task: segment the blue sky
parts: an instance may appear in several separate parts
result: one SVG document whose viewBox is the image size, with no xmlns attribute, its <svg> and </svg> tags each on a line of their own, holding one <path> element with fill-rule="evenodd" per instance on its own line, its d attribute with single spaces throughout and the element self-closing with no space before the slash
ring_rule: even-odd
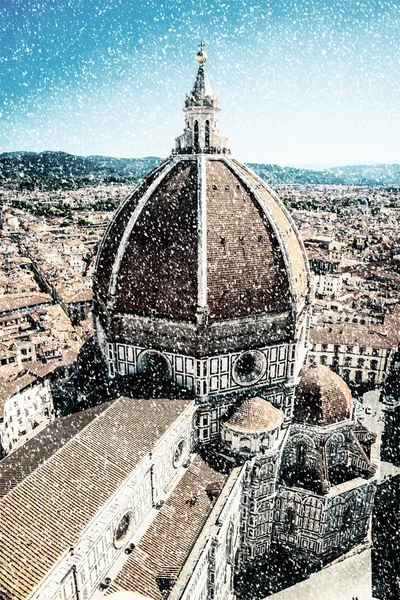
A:
<svg viewBox="0 0 400 600">
<path fill-rule="evenodd" d="M 209 57 L 206 67 L 221 107 L 221 132 L 229 137 L 233 154 L 241 160 L 296 165 L 343 164 L 369 162 L 400 162 L 400 3 L 389 0 L 245 0 L 0 0 L 0 152 L 16 150 L 62 150 L 81 155 L 98 154 L 130 157 L 152 155 L 167 156 L 183 127 L 183 101 L 195 78 L 197 43 L 203 37 Z"/>
</svg>

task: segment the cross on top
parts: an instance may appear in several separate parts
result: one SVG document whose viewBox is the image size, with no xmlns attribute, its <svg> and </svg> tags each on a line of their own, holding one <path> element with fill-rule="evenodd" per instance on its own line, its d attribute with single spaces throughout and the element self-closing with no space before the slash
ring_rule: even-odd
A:
<svg viewBox="0 0 400 600">
<path fill-rule="evenodd" d="M 203 49 L 206 45 L 201 41 L 199 45 L 198 46 L 200 49 L 200 51 L 201 53 Z"/>
</svg>

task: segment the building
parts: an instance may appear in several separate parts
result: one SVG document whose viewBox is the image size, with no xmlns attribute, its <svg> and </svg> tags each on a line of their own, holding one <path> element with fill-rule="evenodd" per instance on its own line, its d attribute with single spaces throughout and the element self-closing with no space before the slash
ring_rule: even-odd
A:
<svg viewBox="0 0 400 600">
<path fill-rule="evenodd" d="M 0 569 L 0 597 L 4 600 L 88 600 L 129 592 L 156 600 L 232 599 L 241 596 L 239 583 L 249 572 L 264 573 L 274 556 L 283 561 L 287 553 L 310 565 L 318 567 L 367 541 L 376 482 L 370 451 L 374 436 L 355 419 L 351 394 L 343 380 L 325 366 L 306 366 L 311 296 L 306 253 L 296 227 L 273 191 L 247 167 L 230 157 L 227 140 L 218 133 L 218 105 L 205 72 L 206 55 L 201 44 L 196 82 L 185 103 L 185 128 L 171 156 L 153 170 L 120 205 L 101 242 L 94 274 L 94 320 L 97 342 L 108 373 L 108 382 L 97 394 L 103 402 L 121 387 L 128 393 L 51 425 L 55 436 L 45 462 L 38 458 L 50 431 L 46 430 L 28 442 L 31 453 L 6 457 L 12 474 L 0 501 L 0 552 L 5 569 Z M 254 597 L 266 596 L 261 586 Z M 76 419 L 78 432 L 70 432 Z"/>
<path fill-rule="evenodd" d="M 27 438 L 40 424 L 50 422 L 54 417 L 54 410 L 50 379 L 44 371 L 40 376 L 28 370 L 23 370 L 13 381 L 6 381 L 0 377 L 0 442 L 3 455 L 11 452 L 20 441 Z"/>
<path fill-rule="evenodd" d="M 310 342 L 311 350 L 309 356 L 309 361 L 329 366 L 338 373 L 348 382 L 358 384 L 365 384 L 371 387 L 381 385 L 388 371 L 397 343 L 398 333 L 385 325 L 375 324 L 371 326 L 344 322 L 346 323 L 320 323 L 312 327 L 310 331 Z"/>
</svg>

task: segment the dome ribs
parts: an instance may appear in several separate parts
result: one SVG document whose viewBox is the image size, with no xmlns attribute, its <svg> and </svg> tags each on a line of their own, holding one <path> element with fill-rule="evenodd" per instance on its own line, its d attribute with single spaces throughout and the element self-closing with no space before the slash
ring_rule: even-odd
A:
<svg viewBox="0 0 400 600">
<path fill-rule="evenodd" d="M 155 315 L 195 320 L 197 305 L 197 240 L 198 234 L 197 179 L 198 175 L 195 161 L 188 160 L 178 162 L 170 172 L 161 182 L 144 206 L 133 227 L 123 256 L 116 284 L 115 307 L 122 312 L 132 312 L 146 316 Z"/>
<path fill-rule="evenodd" d="M 211 319 L 242 317 L 257 313 L 287 311 L 290 304 L 290 297 L 287 272 L 278 242 L 270 224 L 254 200 L 251 194 L 227 165 L 224 159 L 207 161 L 207 263 L 208 306 Z"/>
<path fill-rule="evenodd" d="M 125 230 L 128 225 L 131 216 L 143 196 L 168 164 L 170 159 L 155 168 L 145 179 L 141 184 L 136 187 L 133 191 L 120 206 L 117 210 L 102 239 L 96 263 L 94 291 L 99 295 L 104 299 L 107 299 L 112 271 L 116 258 L 119 246 Z"/>
<path fill-rule="evenodd" d="M 95 277 L 95 296 L 99 312 L 140 317 L 165 319 L 176 322 L 183 321 L 198 326 L 248 317 L 273 317 L 285 313 L 288 317 L 304 307 L 308 281 L 308 267 L 294 226 L 280 203 L 246 167 L 222 155 L 199 154 L 195 155 L 178 155 L 167 160 L 138 187 L 119 209 L 107 231 L 99 253 Z M 103 319 L 104 327 L 110 325 Z"/>
<path fill-rule="evenodd" d="M 267 205 L 270 212 L 282 235 L 290 260 L 290 264 L 298 298 L 304 298 L 307 292 L 308 286 L 308 266 L 306 254 L 304 247 L 290 216 L 274 192 L 258 177 L 249 169 L 238 161 L 231 159 L 235 166 L 254 187 Z"/>
<path fill-rule="evenodd" d="M 284 414 L 282 410 L 275 407 L 268 401 L 260 397 L 247 398 L 239 407 L 237 407 L 228 419 L 224 423 L 224 427 L 243 433 L 267 432 L 281 426 L 284 420 Z"/>
</svg>

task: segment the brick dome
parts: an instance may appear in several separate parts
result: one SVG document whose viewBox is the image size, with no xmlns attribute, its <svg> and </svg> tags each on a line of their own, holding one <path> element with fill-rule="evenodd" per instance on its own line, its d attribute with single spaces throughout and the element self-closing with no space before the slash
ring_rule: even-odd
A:
<svg viewBox="0 0 400 600">
<path fill-rule="evenodd" d="M 234 412 L 224 424 L 224 427 L 238 433 L 258 433 L 271 431 L 281 426 L 284 420 L 284 415 L 282 410 L 275 407 L 268 401 L 260 397 L 254 397 L 245 400 Z"/>
<path fill-rule="evenodd" d="M 341 377 L 335 373 L 328 367 L 320 365 L 310 365 L 303 368 L 300 374 L 300 382 L 296 392 L 294 411 L 294 420 L 301 423 L 306 423 L 314 425 L 324 426 L 350 419 L 352 411 L 352 395 L 347 385 Z"/>
<path fill-rule="evenodd" d="M 99 250 L 94 281 L 94 292 L 97 309 L 146 317 L 164 317 L 169 319 L 196 322 L 199 311 L 207 314 L 210 322 L 262 314 L 284 313 L 304 304 L 308 284 L 306 258 L 299 235 L 287 212 L 271 189 L 250 170 L 239 162 L 223 155 L 188 155 L 182 154 L 168 159 L 149 174 L 118 209 L 105 234 Z"/>
</svg>

